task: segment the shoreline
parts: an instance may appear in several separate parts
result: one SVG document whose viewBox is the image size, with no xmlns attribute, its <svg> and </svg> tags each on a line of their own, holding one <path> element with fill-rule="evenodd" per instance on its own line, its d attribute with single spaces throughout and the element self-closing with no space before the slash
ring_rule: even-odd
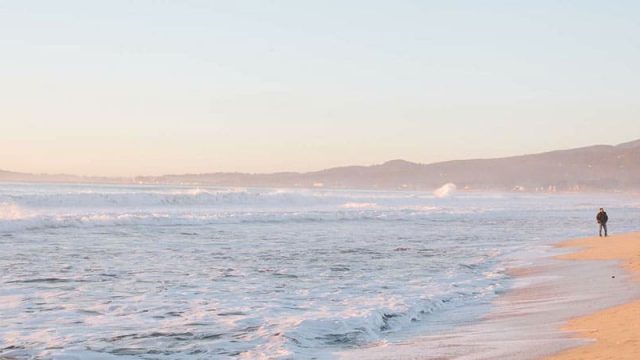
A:
<svg viewBox="0 0 640 360">
<path fill-rule="evenodd" d="M 603 238 L 583 238 L 558 242 L 549 245 L 545 253 L 515 262 L 506 268 L 506 272 L 512 279 L 512 285 L 491 302 L 492 309 L 480 317 L 442 333 L 422 335 L 400 342 L 390 342 L 340 353 L 339 357 L 345 359 L 358 359 L 362 358 L 385 360 L 395 359 L 438 360 L 446 359 L 491 360 L 503 359 L 536 360 L 542 359 L 563 360 L 594 359 L 602 358 L 639 359 L 640 353 L 624 357 L 610 356 L 607 343 L 601 356 L 591 352 L 594 345 L 593 329 L 605 333 L 595 325 L 585 325 L 582 319 L 590 319 L 597 313 L 596 323 L 603 316 L 620 315 L 623 320 L 640 316 L 640 286 L 634 286 L 640 277 L 640 256 L 631 264 L 627 262 L 621 264 L 639 271 L 634 274 L 620 266 L 621 256 L 634 253 L 627 248 L 612 245 L 629 237 L 637 238 L 637 244 L 630 243 L 632 247 L 636 245 L 640 255 L 640 232 Z M 640 346 L 633 342 L 626 342 L 621 346 Z M 640 328 L 635 328 L 636 333 L 640 334 Z M 635 305 L 631 308 L 625 308 L 631 304 Z M 608 329 L 612 336 L 617 336 Z"/>
<path fill-rule="evenodd" d="M 570 332 L 579 338 L 588 339 L 592 343 L 562 351 L 545 359 L 553 360 L 603 359 L 607 358 L 624 359 L 640 359 L 640 324 L 635 320 L 640 319 L 640 297 L 630 302 L 569 320 L 562 329 Z M 637 283 L 640 279 L 640 233 L 629 233 L 602 238 L 597 237 L 573 240 L 557 244 L 563 248 L 580 248 L 579 251 L 560 256 L 559 260 L 590 261 L 614 260 L 630 274 L 632 279 Z"/>
</svg>

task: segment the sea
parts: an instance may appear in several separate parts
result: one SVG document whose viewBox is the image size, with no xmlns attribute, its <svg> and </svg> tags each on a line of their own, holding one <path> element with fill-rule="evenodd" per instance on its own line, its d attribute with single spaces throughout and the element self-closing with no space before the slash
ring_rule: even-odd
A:
<svg viewBox="0 0 640 360">
<path fill-rule="evenodd" d="M 640 229 L 640 195 L 618 193 L 491 193 L 456 191 L 454 186 L 437 192 L 245 188 L 193 186 L 0 183 L 0 358 L 13 359 L 333 359 L 351 351 L 389 344 L 410 342 L 414 337 L 455 331 L 478 321 L 495 308 L 497 299 L 515 284 L 510 268 L 533 265 L 557 251 L 553 244 L 564 239 L 596 235 L 595 215 L 599 207 L 605 207 L 610 217 L 609 229 L 613 234 Z"/>
</svg>

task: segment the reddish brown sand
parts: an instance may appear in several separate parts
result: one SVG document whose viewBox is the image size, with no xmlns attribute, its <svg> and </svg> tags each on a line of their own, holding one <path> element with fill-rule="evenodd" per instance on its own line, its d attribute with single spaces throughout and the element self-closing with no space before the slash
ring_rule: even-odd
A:
<svg viewBox="0 0 640 360">
<path fill-rule="evenodd" d="M 608 309 L 569 321 L 565 329 L 576 332 L 578 336 L 593 339 L 594 343 L 565 351 L 548 358 L 558 360 L 611 359 L 624 360 L 622 359 L 636 360 L 640 359 L 640 299 L 631 303 Z M 634 274 L 635 280 L 640 280 L 640 233 L 633 233 L 602 238 L 598 237 L 574 240 L 561 244 L 562 247 L 580 247 L 581 251 L 563 256 L 560 258 L 578 260 L 620 260 L 622 265 Z"/>
</svg>

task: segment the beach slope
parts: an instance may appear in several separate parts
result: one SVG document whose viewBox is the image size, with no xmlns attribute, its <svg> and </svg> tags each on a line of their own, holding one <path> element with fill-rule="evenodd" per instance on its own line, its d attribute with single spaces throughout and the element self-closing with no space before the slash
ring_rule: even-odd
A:
<svg viewBox="0 0 640 360">
<path fill-rule="evenodd" d="M 631 303 L 611 308 L 569 321 L 564 330 L 576 332 L 578 336 L 595 340 L 594 342 L 580 347 L 570 349 L 548 358 L 555 360 L 602 359 L 640 359 L 640 299 Z M 579 260 L 619 260 L 624 267 L 633 273 L 635 279 L 640 281 L 640 232 L 602 238 L 598 237 L 574 240 L 562 243 L 560 247 L 581 247 L 578 252 L 561 256 L 562 259 Z"/>
</svg>

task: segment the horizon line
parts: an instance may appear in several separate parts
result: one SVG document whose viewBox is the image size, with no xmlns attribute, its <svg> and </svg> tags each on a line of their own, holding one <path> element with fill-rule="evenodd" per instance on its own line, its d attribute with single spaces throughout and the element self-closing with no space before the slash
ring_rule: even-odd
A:
<svg viewBox="0 0 640 360">
<path fill-rule="evenodd" d="M 42 176 L 64 176 L 84 178 L 120 180 L 126 179 L 147 178 L 156 178 L 170 176 L 202 175 L 217 174 L 268 175 L 281 174 L 305 174 L 335 169 L 354 167 L 366 167 L 381 166 L 393 162 L 404 162 L 416 165 L 426 166 L 451 162 L 466 161 L 505 159 L 517 157 L 550 153 L 583 149 L 593 147 L 598 147 L 602 146 L 609 147 L 617 147 L 636 143 L 640 143 L 640 139 L 638 139 L 615 144 L 596 144 L 578 147 L 550 150 L 532 153 L 516 154 L 499 157 L 497 157 L 454 159 L 424 163 L 397 158 L 378 163 L 374 163 L 367 165 L 359 165 L 355 164 L 351 165 L 335 166 L 315 170 L 305 171 L 286 171 L 288 170 L 269 172 L 252 172 L 230 171 L 215 171 L 195 172 L 173 173 L 166 173 L 159 175 L 142 175 L 120 176 L 98 175 L 83 175 L 68 173 L 45 173 L 16 171 L 0 168 L 0 172 L 4 172 L 23 175 Z"/>
</svg>

